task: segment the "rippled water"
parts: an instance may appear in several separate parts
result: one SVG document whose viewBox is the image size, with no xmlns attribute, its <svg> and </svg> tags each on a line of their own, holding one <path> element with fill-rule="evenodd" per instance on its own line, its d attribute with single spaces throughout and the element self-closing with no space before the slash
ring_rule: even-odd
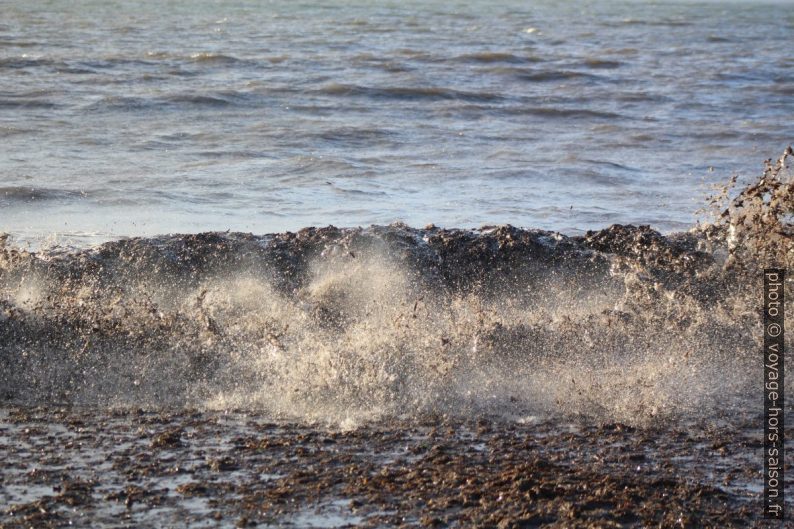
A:
<svg viewBox="0 0 794 529">
<path fill-rule="evenodd" d="M 694 3 L 656 4 L 612 2 L 449 2 L 331 1 L 322 3 L 177 0 L 172 2 L 29 2 L 4 1 L 0 24 L 0 229 L 26 241 L 58 235 L 79 244 L 126 235 L 229 229 L 263 233 L 317 224 L 355 225 L 403 220 L 413 225 L 477 226 L 488 223 L 509 223 L 574 233 L 618 222 L 649 223 L 662 230 L 684 229 L 692 223 L 708 182 L 723 181 L 730 173 L 756 175 L 763 159 L 777 154 L 794 138 L 794 18 L 790 3 Z"/>
</svg>

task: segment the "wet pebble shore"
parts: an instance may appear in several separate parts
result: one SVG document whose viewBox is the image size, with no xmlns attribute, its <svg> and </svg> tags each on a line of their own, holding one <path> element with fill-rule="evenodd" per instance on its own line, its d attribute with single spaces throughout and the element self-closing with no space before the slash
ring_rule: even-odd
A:
<svg viewBox="0 0 794 529">
<path fill-rule="evenodd" d="M 719 528 L 765 526 L 760 517 L 762 435 L 751 418 L 737 428 L 736 422 L 699 428 L 697 423 L 638 429 L 618 423 L 577 422 L 528 417 L 517 422 L 486 418 L 462 420 L 436 416 L 371 424 L 348 430 L 273 422 L 271 418 L 249 413 L 126 410 L 110 411 L 17 407 L 0 408 L 0 527 L 390 527 L 597 528 L 620 527 Z"/>
</svg>

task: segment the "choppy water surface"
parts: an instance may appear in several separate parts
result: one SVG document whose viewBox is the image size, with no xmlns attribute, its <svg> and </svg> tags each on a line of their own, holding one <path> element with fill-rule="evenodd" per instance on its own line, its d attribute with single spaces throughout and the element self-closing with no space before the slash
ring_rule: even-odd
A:
<svg viewBox="0 0 794 529">
<path fill-rule="evenodd" d="M 756 174 L 762 159 L 780 152 L 794 135 L 794 65 L 789 52 L 794 44 L 794 16 L 784 3 L 679 3 L 667 5 L 597 1 L 583 4 L 576 2 L 321 2 L 176 1 L 172 2 L 23 2 L 3 2 L 0 35 L 0 229 L 26 241 L 58 233 L 79 244 L 130 235 L 229 229 L 264 233 L 318 224 L 355 225 L 403 220 L 413 225 L 477 226 L 488 223 L 509 223 L 574 233 L 618 222 L 649 223 L 664 231 L 689 227 L 704 193 L 704 182 L 722 180 L 731 173 Z"/>
<path fill-rule="evenodd" d="M 0 2 L 0 455 L 0 526 L 136 525 L 225 526 L 498 526 L 581 525 L 739 527 L 758 520 L 759 493 L 760 267 L 794 268 L 794 151 L 782 149 L 794 139 L 794 18 L 789 4 L 562 2 L 277 2 L 215 1 L 36 3 Z M 719 216 L 688 232 L 711 184 L 736 172 L 743 176 Z M 779 156 L 760 177 L 762 159 Z M 297 228 L 328 224 L 367 228 Z"/>
</svg>

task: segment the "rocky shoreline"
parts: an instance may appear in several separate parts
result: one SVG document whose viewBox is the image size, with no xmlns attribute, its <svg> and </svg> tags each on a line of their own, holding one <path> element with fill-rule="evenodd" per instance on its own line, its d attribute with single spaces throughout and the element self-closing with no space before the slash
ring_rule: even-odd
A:
<svg viewBox="0 0 794 529">
<path fill-rule="evenodd" d="M 253 413 L 121 410 L 107 411 L 47 408 L 9 407 L 0 412 L 0 447 L 3 454 L 0 523 L 2 528 L 90 526 L 97 527 L 394 527 L 592 528 L 625 527 L 696 528 L 764 527 L 760 514 L 761 437 L 754 419 L 713 421 L 703 429 L 694 421 L 636 429 L 624 424 L 531 417 L 513 422 L 487 417 L 465 420 L 433 416 L 376 423 L 349 430 L 277 422 Z"/>
</svg>

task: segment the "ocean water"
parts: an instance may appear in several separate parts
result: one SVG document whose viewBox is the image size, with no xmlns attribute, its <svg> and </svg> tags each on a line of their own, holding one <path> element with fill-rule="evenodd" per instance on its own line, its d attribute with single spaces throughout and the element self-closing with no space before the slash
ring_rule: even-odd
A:
<svg viewBox="0 0 794 529">
<path fill-rule="evenodd" d="M 761 516 L 761 394 L 763 338 L 761 268 L 794 268 L 794 124 L 794 11 L 792 2 L 446 1 L 44 1 L 0 0 L 0 461 L 0 526 L 271 527 L 518 526 L 747 527 Z M 791 361 L 782 391 L 794 391 Z M 784 327 L 794 329 L 791 309 Z"/>
<path fill-rule="evenodd" d="M 44 1 L 0 0 L 0 461 L 0 526 L 336 527 L 590 525 L 712 527 L 750 526 L 761 514 L 762 267 L 794 268 L 794 111 L 794 5 L 790 2 L 445 1 Z M 791 361 L 782 391 L 794 391 Z M 715 207 L 705 197 L 723 192 Z M 790 308 L 784 326 L 794 330 Z"/>
<path fill-rule="evenodd" d="M 617 223 L 649 224 L 665 233 L 691 227 L 711 183 L 758 173 L 763 159 L 778 155 L 794 136 L 794 14 L 789 3 L 733 2 L 522 2 L 270 1 L 33 1 L 7 0 L 0 5 L 0 228 L 22 243 L 52 240 L 81 246 L 126 236 L 218 230 L 270 233 L 316 225 L 355 226 L 403 221 L 413 226 L 471 227 L 505 223 L 575 234 Z"/>
</svg>

